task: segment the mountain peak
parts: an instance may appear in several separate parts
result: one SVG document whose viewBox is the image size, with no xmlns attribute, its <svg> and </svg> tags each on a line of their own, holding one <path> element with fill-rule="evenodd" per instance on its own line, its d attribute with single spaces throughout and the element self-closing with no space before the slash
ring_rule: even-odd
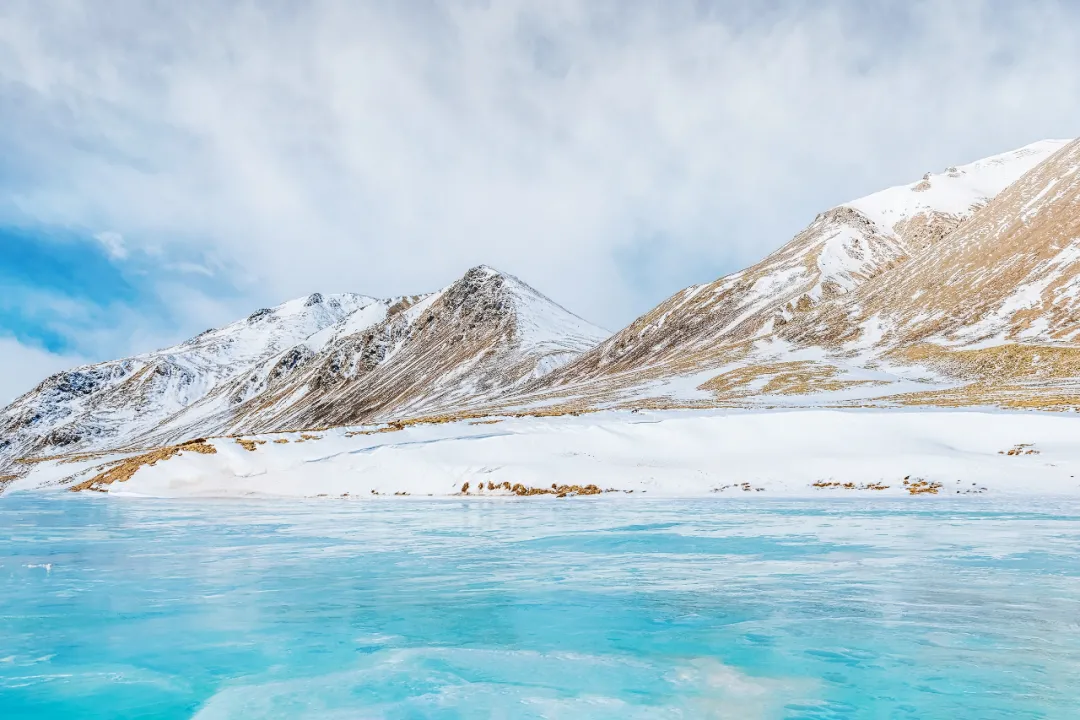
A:
<svg viewBox="0 0 1080 720">
<path fill-rule="evenodd" d="M 974 209 L 985 204 L 1022 176 L 1068 144 L 1069 140 L 1042 140 L 1017 149 L 958 166 L 951 166 L 940 172 L 928 172 L 918 181 L 886 189 L 841 205 L 857 210 L 886 232 L 896 232 L 903 238 L 905 226 L 917 218 L 931 216 L 961 218 L 969 216 Z"/>
<path fill-rule="evenodd" d="M 505 275 L 504 273 L 490 266 L 483 264 L 471 268 L 465 273 L 465 277 L 473 276 L 474 277 L 498 275 Z"/>
<path fill-rule="evenodd" d="M 474 321 L 484 321 L 494 318 L 505 319 L 512 322 L 516 336 L 524 346 L 552 350 L 565 347 L 567 352 L 580 352 L 582 347 L 591 347 L 611 334 L 571 312 L 517 277 L 486 265 L 479 265 L 468 270 L 464 276 L 445 290 L 442 300 L 449 307 L 458 308 L 470 314 Z"/>
</svg>

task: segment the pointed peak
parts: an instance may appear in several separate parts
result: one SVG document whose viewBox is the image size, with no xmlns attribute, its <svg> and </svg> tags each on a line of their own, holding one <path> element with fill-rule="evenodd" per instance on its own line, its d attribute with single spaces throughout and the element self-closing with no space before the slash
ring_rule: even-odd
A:
<svg viewBox="0 0 1080 720">
<path fill-rule="evenodd" d="M 460 297 L 471 296 L 477 294 L 502 294 L 515 288 L 528 288 L 527 285 L 512 275 L 500 271 L 487 265 L 479 265 L 469 269 L 464 275 L 443 290 L 452 295 Z"/>
<path fill-rule="evenodd" d="M 507 275 L 488 265 L 479 265 L 469 269 L 464 275 L 462 279 L 468 279 L 475 280 L 498 276 L 499 277 L 507 277 Z"/>
</svg>

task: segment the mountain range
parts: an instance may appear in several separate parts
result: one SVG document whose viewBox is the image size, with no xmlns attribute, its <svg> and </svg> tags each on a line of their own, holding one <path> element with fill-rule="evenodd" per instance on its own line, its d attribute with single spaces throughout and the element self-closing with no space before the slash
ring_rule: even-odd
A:
<svg viewBox="0 0 1080 720">
<path fill-rule="evenodd" d="M 552 415 L 612 408 L 969 405 L 1080 410 L 1080 141 L 1047 141 L 936 173 L 827 210 L 786 244 L 752 267 L 706 284 L 683 289 L 614 334 L 588 323 L 514 277 L 481 265 L 435 293 L 380 299 L 351 294 L 314 294 L 284 303 L 163 350 L 58 372 L 0 412 L 0 476 L 22 458 L 166 445 L 202 437 L 521 413 Z"/>
</svg>

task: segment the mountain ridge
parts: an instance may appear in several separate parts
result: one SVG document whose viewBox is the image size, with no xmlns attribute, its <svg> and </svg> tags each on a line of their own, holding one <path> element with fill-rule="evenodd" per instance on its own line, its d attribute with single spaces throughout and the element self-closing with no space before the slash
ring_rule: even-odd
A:
<svg viewBox="0 0 1080 720">
<path fill-rule="evenodd" d="M 249 434 L 427 418 L 472 418 L 505 413 L 565 413 L 609 408 L 960 405 L 1080 409 L 1080 319 L 1080 141 L 1048 140 L 936 173 L 835 206 L 817 215 L 805 229 L 756 264 L 715 281 L 682 289 L 613 335 L 590 324 L 511 275 L 480 265 L 437 292 L 383 299 L 351 294 L 298 298 L 162 350 L 58 373 L 0 412 L 0 468 L 23 455 L 174 443 L 210 435 Z"/>
<path fill-rule="evenodd" d="M 407 409 L 435 411 L 472 396 L 479 397 L 544 374 L 605 337 L 607 332 L 582 320 L 511 275 L 481 265 L 436 293 L 383 299 L 351 294 L 325 296 L 317 293 L 255 312 L 222 328 L 209 330 L 177 345 L 115 361 L 82 366 L 53 375 L 0 412 L 0 468 L 24 454 L 82 451 L 177 442 L 194 437 L 275 427 L 280 424 L 323 425 L 319 412 L 342 422 L 359 421 Z M 451 345 L 457 352 L 440 360 L 440 352 Z M 389 393 L 388 400 L 371 394 Z"/>
</svg>

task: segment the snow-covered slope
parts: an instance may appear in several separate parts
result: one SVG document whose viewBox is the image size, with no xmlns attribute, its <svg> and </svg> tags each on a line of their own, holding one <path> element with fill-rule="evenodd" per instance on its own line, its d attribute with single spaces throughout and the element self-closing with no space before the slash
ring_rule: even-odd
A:
<svg viewBox="0 0 1080 720">
<path fill-rule="evenodd" d="M 388 497 L 558 495 L 591 494 L 624 497 L 705 496 L 770 497 L 774 496 L 929 495 L 1080 495 L 1080 417 L 1048 414 L 954 411 L 851 411 L 831 410 L 754 412 L 713 410 L 697 412 L 613 412 L 554 418 L 495 418 L 487 421 L 419 424 L 388 432 L 341 428 L 315 433 L 286 433 L 240 438 L 218 438 L 168 455 L 97 457 L 74 463 L 43 463 L 10 487 L 13 492 L 73 488 L 144 497 L 322 497 L 369 501 Z"/>
<path fill-rule="evenodd" d="M 379 302 L 374 299 L 351 294 L 325 296 L 316 294 L 257 311 L 241 321 L 205 332 L 179 345 L 121 360 L 80 367 L 51 376 L 0 412 L 0 467 L 13 458 L 32 452 L 54 452 L 110 446 L 124 443 L 157 427 L 185 408 L 196 404 L 255 364 L 261 363 L 355 312 Z"/>
<path fill-rule="evenodd" d="M 1002 192 L 963 226 L 948 235 L 933 251 L 922 254 L 889 276 L 888 282 L 866 288 L 843 307 L 859 323 L 873 314 L 890 329 L 880 342 L 896 344 L 928 339 L 955 347 L 1012 341 L 1072 342 L 1080 330 L 1080 141 L 1073 141 Z"/>
<path fill-rule="evenodd" d="M 285 428 L 319 427 L 414 415 L 468 410 L 559 367 L 605 339 L 607 333 L 565 310 L 516 278 L 483 266 L 468 271 L 460 280 L 432 295 L 407 299 L 392 307 L 383 321 L 362 332 L 339 335 L 316 354 L 306 357 L 293 368 L 286 382 L 235 409 L 227 429 L 232 432 L 249 432 Z"/>
<path fill-rule="evenodd" d="M 910 250 L 917 250 L 941 237 L 940 230 L 950 230 L 987 203 L 1014 182 L 1066 145 L 1069 140 L 1043 140 L 1013 151 L 993 156 L 965 165 L 950 167 L 940 173 L 926 173 L 920 181 L 887 189 L 845 204 L 863 215 L 878 227 L 887 228 L 899 236 Z"/>
<path fill-rule="evenodd" d="M 939 364 L 916 363 L 903 349 L 919 338 L 950 329 L 942 341 L 984 341 L 991 338 L 1026 341 L 1071 340 L 1076 329 L 1072 263 L 1077 251 L 1075 220 L 1080 189 L 1075 171 L 1079 142 L 1050 140 L 938 173 L 846 203 L 823 213 L 786 245 L 747 270 L 679 292 L 582 357 L 530 386 L 531 396 L 516 401 L 574 406 L 693 405 L 711 402 L 790 404 L 793 397 L 819 391 L 841 392 L 843 402 L 863 402 L 885 394 L 937 389 L 951 381 Z M 910 385 L 915 380 L 932 381 L 921 388 Z"/>
<path fill-rule="evenodd" d="M 565 383 L 648 368 L 652 375 L 657 364 L 669 365 L 673 373 L 728 357 L 733 349 L 769 335 L 824 302 L 839 299 L 930 248 L 1008 186 L 1068 143 L 1052 139 L 927 177 L 909 185 L 888 189 L 824 212 L 791 241 L 755 265 L 706 285 L 693 286 L 677 293 L 571 365 L 548 378 L 546 384 Z"/>
<path fill-rule="evenodd" d="M 308 427 L 455 407 L 536 378 L 572 359 L 607 335 L 513 277 L 481 266 L 437 293 L 380 300 L 359 295 L 312 295 L 253 313 L 246 319 L 202 334 L 180 345 L 131 358 L 78 368 L 51 377 L 0 413 L 0 468 L 17 457 L 179 441 L 196 437 L 257 428 Z"/>
</svg>

